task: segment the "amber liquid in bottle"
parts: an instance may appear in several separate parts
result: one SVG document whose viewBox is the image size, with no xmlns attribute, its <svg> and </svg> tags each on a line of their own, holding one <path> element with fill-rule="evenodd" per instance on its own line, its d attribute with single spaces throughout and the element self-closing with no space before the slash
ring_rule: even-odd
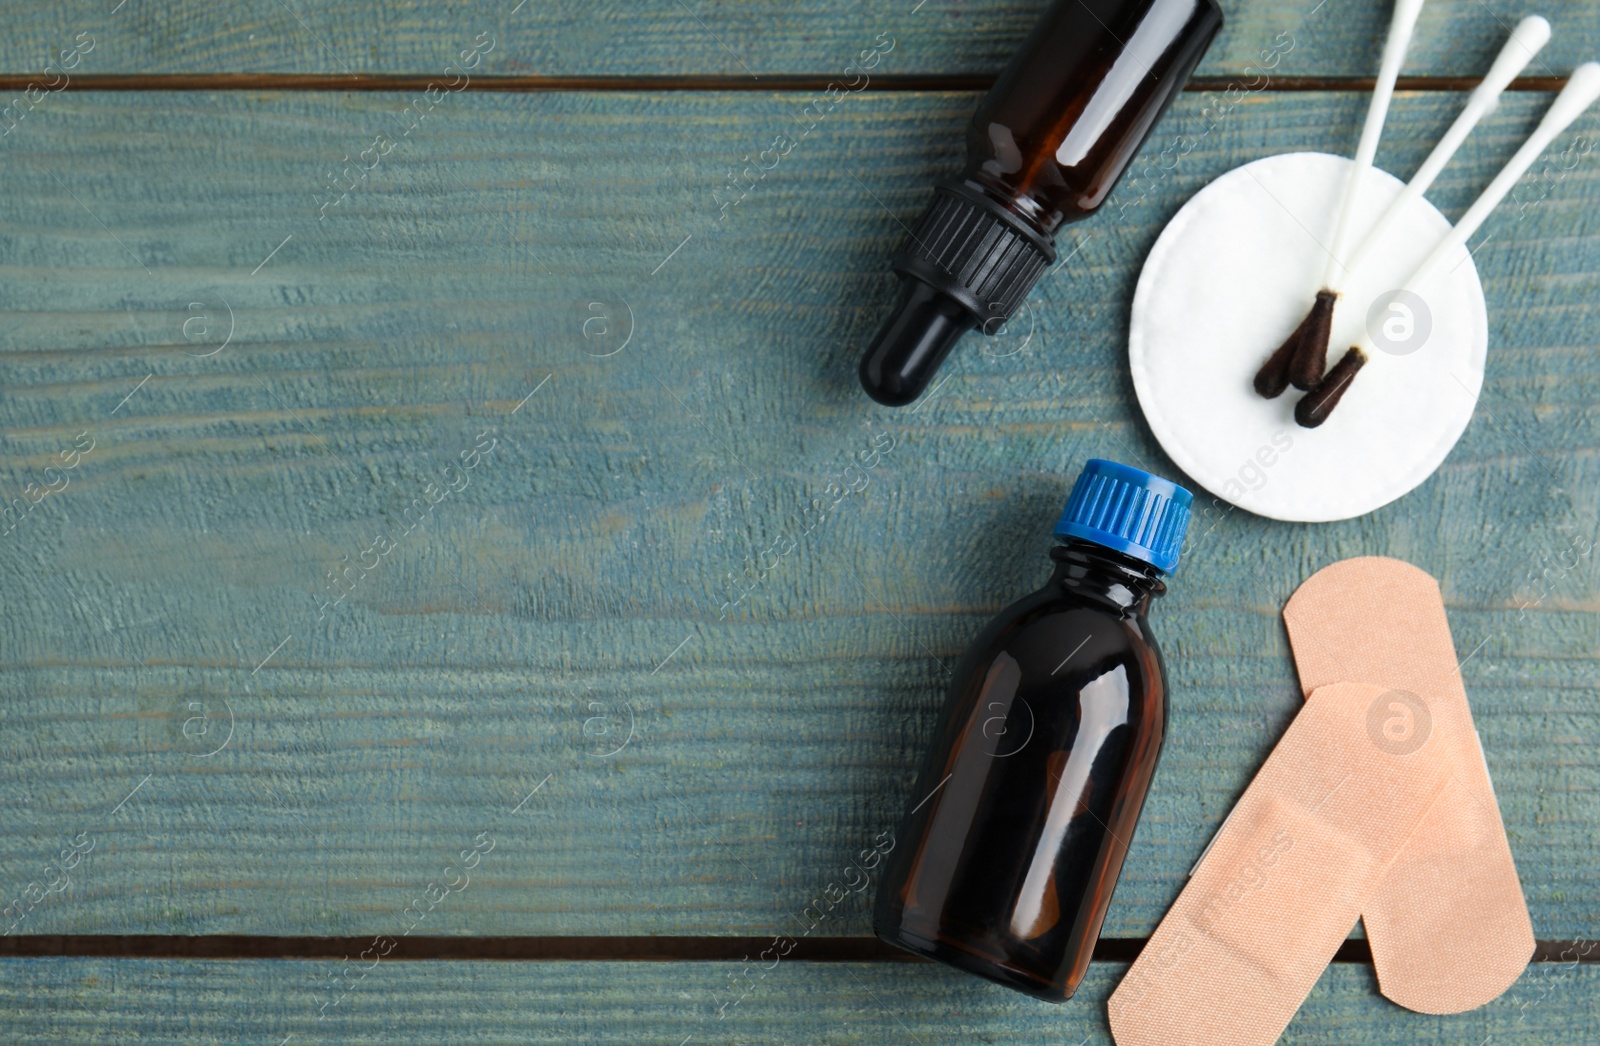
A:
<svg viewBox="0 0 1600 1046">
<path fill-rule="evenodd" d="M 1051 6 L 978 108 L 968 128 L 966 177 L 1018 212 L 1043 233 L 1054 234 L 1062 223 L 1087 217 L 1102 204 L 1168 105 L 1174 100 L 1223 22 L 1217 0 L 1065 0 Z"/>
<path fill-rule="evenodd" d="M 1050 551 L 1057 567 L 1048 585 L 1005 610 L 979 635 L 959 665 L 896 848 L 877 898 L 873 929 L 883 940 L 1049 1001 L 1062 1002 L 1073 994 L 1085 973 L 1164 741 L 1168 704 L 1162 658 L 1145 620 L 1151 600 L 1165 591 L 1161 573 L 1146 563 L 1090 542 L 1068 539 Z"/>
</svg>

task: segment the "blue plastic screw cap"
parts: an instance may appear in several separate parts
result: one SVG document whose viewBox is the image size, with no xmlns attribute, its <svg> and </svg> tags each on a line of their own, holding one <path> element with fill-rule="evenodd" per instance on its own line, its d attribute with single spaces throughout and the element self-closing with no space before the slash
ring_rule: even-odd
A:
<svg viewBox="0 0 1600 1046">
<path fill-rule="evenodd" d="M 1077 479 L 1061 517 L 1053 531 L 1056 537 L 1086 540 L 1150 564 L 1164 573 L 1171 573 L 1176 566 L 1190 516 L 1193 494 L 1172 482 L 1139 469 L 1103 459 L 1089 459 Z"/>
</svg>

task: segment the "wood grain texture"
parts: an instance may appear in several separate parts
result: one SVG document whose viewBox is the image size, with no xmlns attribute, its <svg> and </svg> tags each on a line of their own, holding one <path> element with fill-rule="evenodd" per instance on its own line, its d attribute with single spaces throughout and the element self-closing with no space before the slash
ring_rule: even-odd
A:
<svg viewBox="0 0 1600 1046">
<path fill-rule="evenodd" d="M 1111 1046 L 1104 1003 L 1124 971 L 1120 964 L 1095 964 L 1074 999 L 1057 1008 L 933 964 L 816 964 L 781 962 L 771 970 L 740 963 L 380 963 L 360 978 L 337 981 L 339 964 L 327 962 L 86 960 L 7 960 L 0 964 L 0 1032 L 8 1043 L 123 1042 L 159 1043 L 240 1042 L 415 1042 L 640 1044 L 645 1043 L 1067 1043 L 1076 1046 Z M 1549 964 L 1533 967 L 1503 997 L 1472 1013 L 1438 1018 L 1405 1011 L 1379 996 L 1370 969 L 1334 965 L 1326 971 L 1280 1041 L 1287 1044 L 1360 1043 L 1366 1046 L 1459 1046 L 1463 1043 L 1521 1046 L 1583 1042 L 1600 1017 L 1600 967 Z"/>
<path fill-rule="evenodd" d="M 80 75 L 62 88 L 76 92 L 109 92 L 326 91 L 395 94 L 420 93 L 439 84 L 436 76 L 411 74 L 149 73 L 133 74 Z M 813 74 L 769 74 L 756 80 L 744 76 L 690 75 L 630 76 L 478 76 L 462 82 L 461 90 L 480 93 L 623 92 L 641 93 L 695 91 L 721 93 L 821 92 L 839 84 L 833 76 Z M 994 75 L 889 75 L 876 76 L 864 88 L 873 92 L 986 92 L 997 82 Z M 1371 91 L 1374 77 L 1274 76 L 1255 85 L 1261 91 Z M 1396 81 L 1396 90 L 1411 92 L 1467 92 L 1481 84 L 1482 76 L 1405 75 Z M 1518 76 L 1505 87 L 1510 92 L 1560 92 L 1571 78 L 1564 75 Z M 1191 93 L 1243 91 L 1245 84 L 1233 76 L 1192 77 L 1182 89 Z M 37 74 L 0 74 L 0 93 L 39 86 Z"/>
<path fill-rule="evenodd" d="M 1124 361 L 1126 311 L 1141 261 L 1162 224 L 1202 184 L 1238 163 L 1288 149 L 1349 147 L 1366 103 L 1357 94 L 1251 96 L 1205 134 L 1204 98 L 1184 97 L 1104 214 L 1062 236 L 1063 268 L 1043 281 L 1010 334 L 961 347 L 937 393 L 914 412 L 875 407 L 856 388 L 855 361 L 895 291 L 886 263 L 934 178 L 952 167 L 972 95 L 852 96 L 720 220 L 712 196 L 730 166 L 789 126 L 806 96 L 456 95 L 402 137 L 398 99 L 358 95 L 57 95 L 9 141 L 0 211 L 0 492 L 67 478 L 0 541 L 0 877 L 9 903 L 79 834 L 95 847 L 15 932 L 396 934 L 412 902 L 483 832 L 495 849 L 416 929 L 428 934 L 761 934 L 802 930 L 802 913 L 901 812 L 952 660 L 990 614 L 1043 580 L 1048 528 L 1082 459 L 1099 454 L 1173 473 L 1137 414 Z M 1478 417 L 1441 471 L 1419 490 L 1366 519 L 1301 527 L 1218 511 L 1197 521 L 1182 571 L 1154 618 L 1173 677 L 1171 738 L 1105 932 L 1146 935 L 1300 702 L 1277 610 L 1297 582 L 1327 562 L 1357 554 L 1399 555 L 1441 578 L 1485 748 L 1540 938 L 1600 937 L 1600 759 L 1596 754 L 1600 643 L 1595 561 L 1561 553 L 1594 537 L 1600 496 L 1600 168 L 1592 154 L 1492 221 L 1476 254 L 1490 303 L 1492 356 Z M 1433 193 L 1457 214 L 1544 109 L 1538 96 L 1507 97 Z M 1380 165 L 1408 173 L 1454 114 L 1452 98 L 1399 96 Z M 382 131 L 399 143 L 320 221 L 323 171 Z M 895 444 L 809 532 L 793 516 L 871 450 L 877 433 Z M 395 546 L 337 607 L 322 608 L 329 572 L 359 563 L 379 532 Z M 850 895 L 816 932 L 867 933 L 865 895 Z M 728 574 L 793 541 L 739 605 Z M 465 478 L 409 534 L 403 513 L 429 486 Z M 1167 173 L 1153 158 L 1185 130 L 1200 142 Z M 470 473 L 445 473 L 486 431 L 497 443 Z M 69 472 L 45 474 L 78 439 L 94 443 Z"/>
<path fill-rule="evenodd" d="M 839 74 L 883 31 L 898 42 L 880 71 L 899 74 L 993 74 L 999 70 L 1046 6 L 1044 2 L 937 0 L 860 4 L 836 0 L 655 3 L 587 0 L 414 3 L 284 0 L 232 5 L 190 0 L 155 5 L 131 0 L 113 13 L 113 0 L 64 0 L 60 3 L 17 5 L 0 46 L 0 73 L 39 72 L 84 32 L 97 44 L 74 71 L 89 74 L 230 72 L 440 74 L 481 31 L 498 41 L 479 68 L 496 75 L 709 75 Z M 1390 5 L 1370 0 L 1355 4 L 1229 0 L 1224 31 L 1199 69 L 1200 75 L 1256 77 L 1262 52 L 1287 31 L 1297 46 L 1278 61 L 1274 73 L 1295 76 L 1373 76 Z M 1412 74 L 1481 76 L 1512 26 L 1530 12 L 1550 17 L 1556 34 L 1529 74 L 1560 75 L 1600 52 L 1600 26 L 1594 0 L 1485 0 L 1430 0 L 1421 17 L 1406 68 Z"/>
</svg>

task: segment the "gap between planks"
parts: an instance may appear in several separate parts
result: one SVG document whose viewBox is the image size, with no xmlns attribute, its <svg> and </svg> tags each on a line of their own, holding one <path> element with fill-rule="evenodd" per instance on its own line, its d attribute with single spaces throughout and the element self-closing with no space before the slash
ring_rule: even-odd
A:
<svg viewBox="0 0 1600 1046">
<path fill-rule="evenodd" d="M 398 938 L 389 961 L 481 960 L 518 961 L 628 962 L 738 961 L 771 945 L 772 937 L 676 936 L 439 936 Z M 0 958 L 41 957 L 220 960 L 257 959 L 295 960 L 344 958 L 371 947 L 374 937 L 261 936 L 257 935 L 20 935 L 0 938 Z M 800 938 L 788 961 L 835 962 L 928 962 L 871 937 Z M 1532 962 L 1600 963 L 1600 941 L 1538 941 Z M 1101 938 L 1094 948 L 1093 961 L 1131 963 L 1147 941 L 1143 938 Z M 1366 940 L 1352 939 L 1341 944 L 1333 962 L 1371 964 L 1371 952 Z"/>
<path fill-rule="evenodd" d="M 63 89 L 74 92 L 185 91 L 282 91 L 397 92 L 421 91 L 438 82 L 434 76 L 403 74 L 309 74 L 205 73 L 201 74 L 99 74 L 74 77 Z M 668 75 L 652 76 L 479 76 L 456 90 L 495 93 L 590 92 L 734 92 L 821 91 L 834 81 L 824 74 L 770 74 L 759 78 L 723 76 Z M 880 76 L 863 90 L 877 92 L 984 92 L 995 83 L 992 75 L 907 75 Z M 1252 91 L 1309 92 L 1372 92 L 1373 77 L 1286 77 L 1270 78 L 1265 86 L 1251 86 Z M 1465 92 L 1479 85 L 1481 77 L 1402 76 L 1395 86 L 1399 92 Z M 1566 86 L 1566 77 L 1520 77 L 1506 88 L 1511 91 L 1556 92 Z M 1220 91 L 1241 82 L 1238 77 L 1207 76 L 1191 78 L 1184 90 L 1191 92 Z M 0 73 L 0 91 L 18 91 L 38 82 L 37 74 Z"/>
</svg>

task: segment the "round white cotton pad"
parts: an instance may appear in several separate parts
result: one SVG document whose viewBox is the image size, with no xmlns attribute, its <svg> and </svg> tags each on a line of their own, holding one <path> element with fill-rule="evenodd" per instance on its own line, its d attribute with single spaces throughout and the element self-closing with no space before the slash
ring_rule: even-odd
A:
<svg viewBox="0 0 1600 1046">
<path fill-rule="evenodd" d="M 1291 153 L 1264 158 L 1227 172 L 1193 197 L 1164 229 L 1144 265 L 1133 301 L 1129 351 L 1133 384 L 1150 427 L 1174 463 L 1208 491 L 1252 513 L 1287 521 L 1331 521 L 1364 515 L 1411 491 L 1437 469 L 1469 423 L 1483 380 L 1487 342 L 1487 305 L 1468 250 L 1410 296 L 1391 300 L 1451 224 L 1423 199 L 1399 213 L 1389 235 L 1346 280 L 1333 318 L 1330 364 L 1372 330 L 1374 349 L 1329 419 L 1317 429 L 1300 428 L 1293 418 L 1297 389 L 1270 400 L 1255 394 L 1251 381 L 1263 362 L 1303 319 L 1319 287 L 1349 159 L 1320 153 Z M 1364 180 L 1354 219 L 1360 237 L 1404 186 L 1375 167 Z"/>
</svg>

